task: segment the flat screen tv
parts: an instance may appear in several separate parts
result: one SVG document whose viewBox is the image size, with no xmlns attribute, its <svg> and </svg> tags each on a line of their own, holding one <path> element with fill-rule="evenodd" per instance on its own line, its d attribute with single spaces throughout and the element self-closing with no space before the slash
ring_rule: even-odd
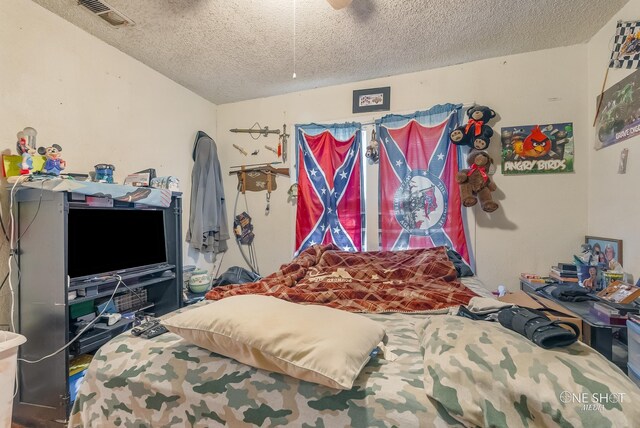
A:
<svg viewBox="0 0 640 428">
<path fill-rule="evenodd" d="M 70 208 L 68 218 L 68 274 L 71 279 L 85 279 L 113 273 L 122 273 L 168 262 L 167 261 L 164 220 L 164 212 L 160 210 L 132 209 L 102 209 Z"/>
</svg>

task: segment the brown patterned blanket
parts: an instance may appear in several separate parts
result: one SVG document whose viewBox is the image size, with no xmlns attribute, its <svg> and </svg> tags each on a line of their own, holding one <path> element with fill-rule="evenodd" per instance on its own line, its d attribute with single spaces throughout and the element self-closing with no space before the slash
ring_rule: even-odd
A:
<svg viewBox="0 0 640 428">
<path fill-rule="evenodd" d="M 319 304 L 353 312 L 377 313 L 390 312 L 428 312 L 465 304 L 477 295 L 458 281 L 454 266 L 447 257 L 445 247 L 392 252 L 384 251 L 354 253 L 339 250 L 337 246 L 332 244 L 325 246 L 314 246 L 307 249 L 288 264 L 281 266 L 280 270 L 254 283 L 216 287 L 207 293 L 206 299 L 217 300 L 234 295 L 247 294 L 258 294 L 271 296 L 296 303 Z"/>
</svg>

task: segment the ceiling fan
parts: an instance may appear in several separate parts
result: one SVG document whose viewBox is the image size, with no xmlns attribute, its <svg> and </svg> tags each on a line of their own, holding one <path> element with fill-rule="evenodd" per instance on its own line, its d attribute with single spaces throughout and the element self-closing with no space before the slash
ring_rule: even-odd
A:
<svg viewBox="0 0 640 428">
<path fill-rule="evenodd" d="M 352 1 L 353 0 L 327 0 L 327 1 L 335 10 L 339 10 L 344 8 L 350 5 Z"/>
</svg>

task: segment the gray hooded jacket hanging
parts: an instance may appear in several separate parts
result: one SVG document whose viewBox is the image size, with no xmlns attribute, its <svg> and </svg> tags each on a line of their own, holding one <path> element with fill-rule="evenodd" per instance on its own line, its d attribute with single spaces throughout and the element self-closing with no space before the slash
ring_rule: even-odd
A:
<svg viewBox="0 0 640 428">
<path fill-rule="evenodd" d="M 193 153 L 194 164 L 192 172 L 192 182 L 189 221 L 189 227 L 186 240 L 198 251 L 219 253 L 227 250 L 227 241 L 229 237 L 224 190 L 222 180 L 222 175 L 215 142 L 206 133 L 199 131 L 196 138 Z"/>
</svg>

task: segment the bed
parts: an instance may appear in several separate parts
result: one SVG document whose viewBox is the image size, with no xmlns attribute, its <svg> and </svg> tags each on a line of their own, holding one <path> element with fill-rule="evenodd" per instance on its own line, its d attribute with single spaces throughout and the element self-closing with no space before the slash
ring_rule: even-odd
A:
<svg viewBox="0 0 640 428">
<path fill-rule="evenodd" d="M 247 294 L 261 294 L 295 302 L 320 304 L 359 313 L 385 326 L 387 351 L 370 359 L 350 389 L 339 390 L 246 365 L 194 345 L 170 332 L 149 340 L 123 333 L 102 347 L 94 357 L 78 393 L 69 420 L 69 427 L 206 427 L 223 426 L 368 427 L 541 426 L 630 427 L 640 418 L 640 391 L 623 373 L 594 350 L 579 342 L 565 348 L 545 350 L 498 323 L 475 321 L 445 314 L 458 305 L 467 304 L 472 297 L 491 297 L 477 278 L 458 279 L 455 268 L 442 248 L 394 253 L 349 254 L 332 247 L 317 247 L 305 252 L 277 272 L 253 284 L 216 288 L 207 295 L 210 300 L 177 311 L 192 311 L 226 297 Z M 627 398 L 592 408 L 562 399 L 593 395 Z"/>
<path fill-rule="evenodd" d="M 487 296 L 491 295 L 476 278 L 463 278 L 464 285 L 458 281 L 454 266 L 449 261 L 443 248 L 395 253 L 368 253 L 374 258 L 348 254 L 330 246 L 317 247 L 304 253 L 262 281 L 242 287 L 219 287 L 208 297 L 214 300 L 231 295 L 250 293 L 266 294 L 289 300 L 324 304 L 357 312 L 383 324 L 386 330 L 389 348 L 397 358 L 393 361 L 374 357 L 364 369 L 351 390 L 342 391 L 306 382 L 284 375 L 256 369 L 190 344 L 177 335 L 169 333 L 147 340 L 124 333 L 100 348 L 88 370 L 75 402 L 69 421 L 69 427 L 103 426 L 106 421 L 115 426 L 272 426 L 341 427 L 399 426 L 406 427 L 429 426 L 450 426 L 456 423 L 443 408 L 428 399 L 422 385 L 424 367 L 415 326 L 428 313 L 442 313 L 476 295 Z M 180 311 L 190 310 L 210 302 L 205 301 Z M 384 299 L 371 298 L 383 293 Z"/>
<path fill-rule="evenodd" d="M 423 363 L 414 324 L 424 317 L 407 314 L 371 314 L 366 316 L 385 324 L 391 351 L 399 357 L 395 361 L 373 359 L 358 377 L 352 390 L 342 391 L 302 381 L 285 375 L 259 370 L 187 343 L 178 336 L 169 333 L 147 340 L 123 334 L 102 347 L 91 364 L 77 398 L 70 419 L 69 427 L 103 426 L 105 420 L 116 426 L 162 426 L 191 427 L 233 426 L 388 427 L 449 426 L 452 420 L 446 413 L 428 400 L 422 385 Z"/>
</svg>

